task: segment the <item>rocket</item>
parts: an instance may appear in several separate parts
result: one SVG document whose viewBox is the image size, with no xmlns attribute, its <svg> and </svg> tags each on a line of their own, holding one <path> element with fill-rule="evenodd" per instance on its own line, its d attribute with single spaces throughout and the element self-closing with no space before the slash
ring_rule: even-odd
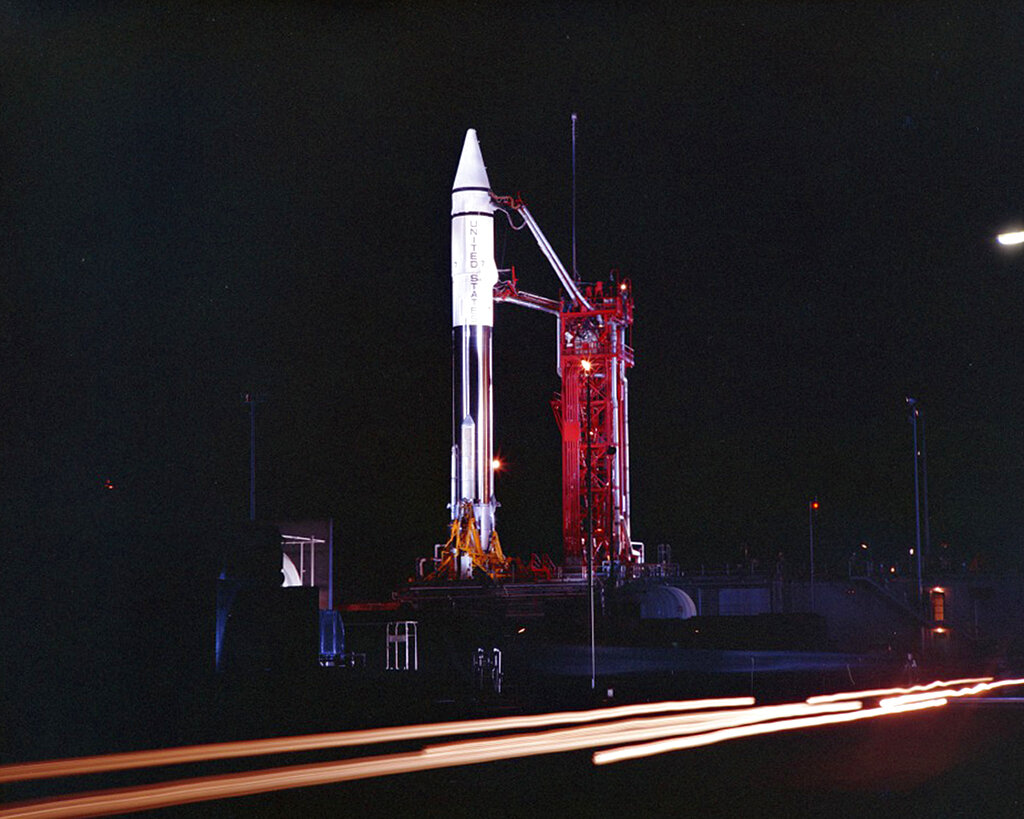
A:
<svg viewBox="0 0 1024 819">
<path fill-rule="evenodd" d="M 453 399 L 451 469 L 451 520 L 459 520 L 465 502 L 472 504 L 483 550 L 490 551 L 490 538 L 495 526 L 495 511 L 493 454 L 492 336 L 494 307 L 493 292 L 498 276 L 494 255 L 494 210 L 489 183 L 475 129 L 468 129 L 452 188 L 452 255 Z"/>
</svg>

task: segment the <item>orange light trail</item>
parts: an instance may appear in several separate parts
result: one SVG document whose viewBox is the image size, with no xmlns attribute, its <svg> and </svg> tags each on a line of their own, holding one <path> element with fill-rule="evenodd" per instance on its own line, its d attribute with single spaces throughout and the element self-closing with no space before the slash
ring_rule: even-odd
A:
<svg viewBox="0 0 1024 819">
<path fill-rule="evenodd" d="M 940 689 L 934 692 L 914 693 L 880 699 L 879 704 L 884 707 L 898 706 L 910 703 L 925 701 L 934 697 L 955 698 L 970 696 L 1003 687 L 1024 685 L 1024 679 L 1009 679 L 993 682 L 984 682 L 968 687 L 957 689 Z"/>
<path fill-rule="evenodd" d="M 668 752 L 695 748 L 734 739 L 821 726 L 889 716 L 900 713 L 944 706 L 948 701 L 939 697 L 921 702 L 859 710 L 847 713 L 826 714 L 783 720 L 760 724 L 722 729 L 692 736 L 675 738 L 637 745 L 626 746 L 597 752 L 592 757 L 594 764 L 599 765 L 650 756 Z"/>
<path fill-rule="evenodd" d="M 624 705 L 598 709 L 436 723 L 329 733 L 295 737 L 286 737 L 178 747 L 0 766 L 0 783 L 33 779 L 48 778 L 253 756 L 406 741 L 458 735 L 592 722 L 656 713 L 750 706 L 756 702 L 752 696 Z"/>
<path fill-rule="evenodd" d="M 77 794 L 11 805 L 0 810 L 0 819 L 63 819 L 104 816 L 301 787 L 329 784 L 391 774 L 428 770 L 448 766 L 444 759 L 428 759 L 418 752 L 310 765 L 303 765 L 216 776 L 187 779 L 145 786 Z"/>
<path fill-rule="evenodd" d="M 430 724 L 200 746 L 0 767 L 4 781 L 203 760 L 529 728 L 547 728 L 551 730 L 461 740 L 425 747 L 417 751 L 185 779 L 149 785 L 68 795 L 0 806 L 0 819 L 49 819 L 102 816 L 275 791 L 530 756 L 606 747 L 591 756 L 597 765 L 713 744 L 733 739 L 856 721 L 945 706 L 949 697 L 964 697 L 1005 686 L 1024 685 L 1024 679 L 996 681 L 986 677 L 810 698 L 807 702 L 755 707 L 751 697 L 642 704 L 590 710 Z M 875 696 L 896 694 L 865 710 L 857 697 Z M 954 689 L 949 686 L 974 682 L 972 686 Z"/>
<path fill-rule="evenodd" d="M 948 681 L 934 681 L 930 683 L 915 685 L 904 688 L 899 687 L 846 692 L 815 696 L 808 698 L 806 702 L 812 704 L 816 704 L 841 701 L 845 700 L 870 699 L 888 695 L 897 695 L 928 691 L 939 688 L 976 683 L 983 683 L 991 681 L 992 677 L 960 678 Z"/>
<path fill-rule="evenodd" d="M 451 764 L 465 764 L 524 756 L 573 751 L 597 747 L 614 742 L 636 742 L 660 737 L 696 734 L 724 728 L 826 712 L 851 711 L 861 708 L 860 703 L 849 703 L 814 705 L 797 703 L 727 711 L 717 711 L 690 715 L 640 719 L 543 732 L 486 739 L 468 740 L 427 747 L 423 752 L 428 755 L 446 755 L 452 758 Z"/>
<path fill-rule="evenodd" d="M 597 747 L 612 741 L 634 741 L 660 735 L 703 730 L 789 714 L 854 709 L 860 704 L 847 703 L 816 706 L 799 703 L 789 705 L 756 707 L 739 711 L 714 711 L 698 714 L 675 715 L 591 725 L 542 734 L 522 734 L 492 739 L 464 740 L 413 752 L 173 781 L 160 784 L 71 795 L 13 805 L 0 810 L 0 819 L 61 819 L 110 815 L 259 793 L 465 765 Z M 601 710 L 624 713 L 657 711 L 661 703 Z M 571 715 L 593 712 L 567 712 Z M 749 703 L 751 698 L 736 698 Z M 549 718 L 566 716 L 551 714 Z"/>
</svg>

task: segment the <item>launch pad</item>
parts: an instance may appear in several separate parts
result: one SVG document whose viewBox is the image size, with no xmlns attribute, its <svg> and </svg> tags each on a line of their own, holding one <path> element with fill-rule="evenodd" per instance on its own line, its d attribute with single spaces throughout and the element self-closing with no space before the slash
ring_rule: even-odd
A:
<svg viewBox="0 0 1024 819">
<path fill-rule="evenodd" d="M 452 188 L 452 268 L 453 380 L 450 515 L 450 534 L 446 543 L 435 548 L 434 558 L 419 561 L 418 582 L 469 581 L 481 577 L 500 582 L 559 580 L 602 574 L 612 582 L 633 576 L 644 561 L 643 545 L 631 539 L 629 492 L 628 371 L 635 361 L 629 337 L 633 319 L 632 284 L 613 270 L 607 281 L 585 283 L 564 267 L 521 198 L 493 194 L 474 129 L 468 130 Z M 495 302 L 511 303 L 548 313 L 557 319 L 556 370 L 563 386 L 551 401 L 562 440 L 562 490 L 564 566 L 557 567 L 549 557 L 533 555 L 526 561 L 504 555 L 497 531 L 494 488 L 492 335 Z M 513 267 L 502 280 L 494 259 L 494 212 L 505 212 L 513 229 L 529 228 L 562 285 L 557 300 L 519 291 Z"/>
</svg>

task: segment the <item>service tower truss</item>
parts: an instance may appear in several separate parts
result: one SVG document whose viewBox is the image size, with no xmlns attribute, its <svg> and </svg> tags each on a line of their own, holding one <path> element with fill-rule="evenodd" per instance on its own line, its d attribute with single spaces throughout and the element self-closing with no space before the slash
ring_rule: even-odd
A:
<svg viewBox="0 0 1024 819">
<path fill-rule="evenodd" d="M 633 350 L 628 342 L 633 318 L 633 306 L 630 282 L 613 274 L 609 281 L 582 285 L 586 304 L 565 299 L 559 314 L 559 365 L 562 389 L 552 402 L 562 439 L 563 538 L 567 573 L 586 566 L 586 543 L 592 542 L 594 566 L 609 570 L 638 562 L 641 556 L 633 549 L 630 530 L 628 404 L 628 371 L 634 364 Z"/>
<path fill-rule="evenodd" d="M 515 275 L 497 282 L 494 299 L 552 313 L 558 320 L 557 368 L 563 386 L 552 402 L 562 439 L 562 489 L 564 561 L 566 575 L 587 570 L 587 542 L 592 542 L 593 567 L 621 576 L 629 573 L 627 567 L 643 563 L 642 548 L 637 551 L 631 538 L 628 415 L 628 371 L 634 364 L 634 353 L 629 343 L 633 316 L 633 299 L 630 281 L 613 271 L 605 282 L 582 283 L 568 273 L 519 196 L 493 196 L 495 204 L 520 215 L 558 277 L 563 291 L 559 302 L 518 290 Z"/>
</svg>

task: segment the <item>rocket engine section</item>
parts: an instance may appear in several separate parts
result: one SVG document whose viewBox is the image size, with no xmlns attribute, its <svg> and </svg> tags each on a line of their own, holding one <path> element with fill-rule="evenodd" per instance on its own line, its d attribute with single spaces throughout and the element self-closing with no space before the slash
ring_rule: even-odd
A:
<svg viewBox="0 0 1024 819">
<path fill-rule="evenodd" d="M 453 399 L 450 509 L 453 527 L 466 522 L 471 511 L 479 541 L 475 547 L 485 554 L 500 550 L 492 536 L 495 530 L 493 447 L 492 340 L 494 305 L 493 291 L 498 278 L 494 255 L 494 210 L 489 182 L 475 130 L 469 129 L 467 133 L 452 189 L 452 307 L 453 334 Z M 458 575 L 466 576 L 472 569 L 463 555 Z"/>
</svg>

